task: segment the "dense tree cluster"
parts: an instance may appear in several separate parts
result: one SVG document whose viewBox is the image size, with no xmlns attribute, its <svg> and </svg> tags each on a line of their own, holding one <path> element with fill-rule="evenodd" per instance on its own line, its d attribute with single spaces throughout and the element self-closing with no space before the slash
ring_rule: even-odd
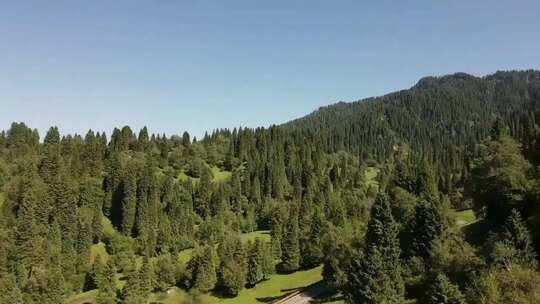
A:
<svg viewBox="0 0 540 304">
<path fill-rule="evenodd" d="M 53 126 L 43 137 L 23 123 L 14 123 L 0 134 L 0 303 L 60 303 L 72 294 L 94 290 L 98 303 L 144 303 L 153 292 L 164 292 L 175 285 L 189 291 L 189 299 L 197 300 L 201 292 L 230 297 L 267 279 L 276 272 L 287 273 L 323 265 L 323 276 L 328 286 L 340 290 L 349 303 L 404 303 L 411 299 L 423 303 L 539 303 L 536 287 L 540 280 L 536 253 L 540 244 L 540 172 L 540 128 L 540 73 L 535 71 L 503 72 L 480 78 L 463 74 L 423 79 L 411 89 L 354 103 L 334 105 L 282 126 L 215 130 L 198 140 L 185 133 L 178 135 L 151 134 L 145 127 L 137 133 L 126 126 L 111 133 L 89 131 L 86 135 L 63 135 Z M 479 221 L 462 227 L 456 223 L 456 210 L 472 208 Z M 263 230 L 270 238 L 243 239 L 243 234 Z"/>
</svg>

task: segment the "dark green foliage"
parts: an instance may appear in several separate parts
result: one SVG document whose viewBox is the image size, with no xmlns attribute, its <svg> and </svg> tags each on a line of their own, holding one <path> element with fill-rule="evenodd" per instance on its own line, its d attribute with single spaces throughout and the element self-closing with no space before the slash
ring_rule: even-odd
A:
<svg viewBox="0 0 540 304">
<path fill-rule="evenodd" d="M 134 228 L 137 203 L 137 173 L 134 166 L 128 166 L 124 175 L 122 183 L 122 207 L 121 226 L 121 230 L 124 235 L 131 236 Z"/>
<path fill-rule="evenodd" d="M 189 273 L 190 271 L 191 279 L 190 286 L 202 292 L 207 292 L 213 289 L 217 281 L 217 276 L 216 271 L 217 267 L 216 254 L 214 249 L 210 246 L 206 246 L 199 249 L 194 255 L 189 262 L 187 266 Z"/>
<path fill-rule="evenodd" d="M 127 273 L 126 284 L 122 290 L 122 299 L 123 299 L 122 303 L 129 304 L 143 304 L 144 300 L 143 293 L 141 287 L 141 280 L 139 271 L 133 267 Z"/>
<path fill-rule="evenodd" d="M 23 304 L 23 296 L 21 291 L 16 281 L 14 275 L 6 273 L 0 273 L 0 303 L 4 303 Z"/>
<path fill-rule="evenodd" d="M 402 303 L 405 282 L 408 300 L 422 302 L 425 296 L 435 302 L 459 303 L 459 291 L 475 285 L 475 291 L 467 292 L 468 303 L 537 303 L 537 262 L 533 247 L 540 247 L 538 228 L 540 183 L 536 166 L 540 165 L 540 73 L 536 71 L 502 72 L 480 78 L 462 74 L 423 79 L 410 89 L 349 104 L 339 103 L 282 126 L 214 130 L 198 141 L 187 134 L 169 136 L 149 133 L 145 126 L 136 136 L 130 128 L 114 129 L 108 142 L 105 133 L 61 135 L 57 127 L 50 128 L 41 144 L 38 132 L 16 122 L 0 136 L 0 303 L 63 303 L 68 296 L 98 288 L 100 302 L 116 302 L 116 280 L 123 276 L 127 282 L 119 293 L 124 303 L 146 303 L 151 292 L 164 291 L 175 284 L 192 290 L 187 301 L 201 301 L 200 291 L 235 296 L 245 285 L 252 287 L 275 272 L 275 263 L 280 259 L 279 271 L 289 272 L 324 264 L 323 275 L 328 284 L 339 289 L 353 301 L 365 303 Z M 450 205 L 458 209 L 473 205 L 479 220 L 461 228 L 456 225 Z M 246 246 L 235 236 L 257 230 L 270 230 L 271 242 L 256 241 Z M 190 263 L 176 265 L 178 251 L 195 247 Z M 107 253 L 90 266 L 90 251 L 94 253 L 103 247 L 104 242 Z M 431 273 L 441 274 L 430 283 Z M 381 194 L 372 204 L 379 190 L 391 195 Z M 368 211 L 373 204 L 367 228 Z M 529 237 L 527 226 L 536 237 Z"/>
<path fill-rule="evenodd" d="M 301 262 L 302 268 L 311 268 L 317 266 L 322 262 L 323 254 L 322 237 L 326 231 L 325 230 L 326 220 L 322 211 L 317 209 L 312 213 L 308 227 L 304 230 L 300 239 Z"/>
<path fill-rule="evenodd" d="M 236 296 L 238 293 L 244 286 L 246 282 L 247 262 L 243 245 L 241 241 L 238 237 L 226 237 L 221 243 L 218 248 L 218 251 L 220 262 L 217 272 L 218 279 L 217 286 L 222 292 L 229 296 Z"/>
<path fill-rule="evenodd" d="M 444 229 L 443 219 L 441 211 L 435 203 L 431 201 L 421 200 L 416 204 L 414 217 L 410 225 L 410 231 L 411 239 L 409 256 L 418 256 L 424 258 L 428 257 L 433 241 L 439 237 L 440 237 Z"/>
<path fill-rule="evenodd" d="M 152 291 L 155 284 L 155 273 L 153 268 L 147 256 L 144 256 L 142 265 L 139 271 L 140 296 L 145 300 L 148 295 Z"/>
<path fill-rule="evenodd" d="M 465 298 L 456 285 L 449 281 L 449 279 L 443 274 L 439 274 L 432 278 L 429 284 L 429 288 L 426 294 L 425 301 L 424 303 L 429 304 L 465 304 Z"/>
<path fill-rule="evenodd" d="M 530 165 L 520 152 L 520 146 L 518 142 L 509 136 L 503 135 L 496 140 L 488 142 L 482 149 L 479 157 L 475 162 L 472 172 L 471 181 L 466 184 L 474 199 L 477 210 L 485 209 L 486 216 L 489 220 L 496 221 L 503 221 L 509 214 L 511 209 L 523 205 L 526 193 L 530 187 L 530 179 L 529 175 Z"/>
<path fill-rule="evenodd" d="M 404 283 L 401 276 L 400 251 L 398 236 L 398 225 L 394 220 L 391 211 L 389 199 L 385 193 L 381 193 L 377 198 L 371 210 L 371 215 L 366 236 L 366 242 L 364 254 L 353 260 L 348 275 L 348 283 L 345 291 L 350 302 L 355 303 L 403 303 L 404 299 Z"/>
<path fill-rule="evenodd" d="M 299 269 L 301 260 L 300 251 L 299 237 L 298 216 L 298 212 L 294 206 L 289 209 L 290 213 L 285 226 L 283 236 L 281 250 L 282 248 L 282 253 L 281 258 L 282 262 L 279 266 L 283 272 L 291 272 Z"/>
<path fill-rule="evenodd" d="M 275 266 L 270 244 L 264 242 L 257 238 L 254 243 L 250 243 L 248 247 L 249 249 L 247 261 L 247 267 L 246 282 L 248 286 L 254 286 L 261 281 L 269 278 L 269 276 L 275 272 Z"/>
<path fill-rule="evenodd" d="M 116 273 L 116 269 L 110 260 L 109 262 L 105 263 L 104 268 L 99 270 L 98 281 L 97 279 L 98 295 L 97 300 L 99 304 L 113 304 L 117 302 L 116 297 L 116 281 L 115 277 Z M 102 263 L 99 260 L 98 263 Z"/>
<path fill-rule="evenodd" d="M 534 250 L 529 231 L 523 222 L 521 216 L 517 210 L 513 209 L 510 214 L 503 227 L 503 231 L 499 233 L 496 241 L 492 244 L 491 253 L 491 259 L 493 263 L 508 267 L 509 264 L 515 263 L 537 268 L 537 263 L 536 254 Z"/>
<path fill-rule="evenodd" d="M 168 288 L 176 284 L 177 268 L 176 263 L 170 254 L 166 254 L 159 257 L 155 263 L 156 287 L 156 289 L 160 291 L 164 291 Z"/>
</svg>

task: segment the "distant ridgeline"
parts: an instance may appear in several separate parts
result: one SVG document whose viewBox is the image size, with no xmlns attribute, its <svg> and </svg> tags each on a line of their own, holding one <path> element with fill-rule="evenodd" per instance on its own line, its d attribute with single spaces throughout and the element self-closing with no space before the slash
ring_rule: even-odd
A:
<svg viewBox="0 0 540 304">
<path fill-rule="evenodd" d="M 10 129 L 0 133 L 0 303 L 142 303 L 147 300 L 192 301 L 253 303 L 259 299 L 278 299 L 291 283 L 286 278 L 299 278 L 304 287 L 323 277 L 329 289 L 338 289 L 349 301 L 367 303 L 400 303 L 405 294 L 412 300 L 451 298 L 453 303 L 462 303 L 467 286 L 479 286 L 470 298 L 484 299 L 475 293 L 488 292 L 493 280 L 504 289 L 505 268 L 493 265 L 520 265 L 509 269 L 529 283 L 539 282 L 533 248 L 540 243 L 540 231 L 532 229 L 534 242 L 530 240 L 524 219 L 530 228 L 540 221 L 538 177 L 533 168 L 540 164 L 540 71 L 501 72 L 480 78 L 464 74 L 423 78 L 413 88 L 374 98 L 332 105 L 280 126 L 216 130 L 197 141 L 188 134 L 168 136 L 149 133 L 145 127 L 136 134 L 127 126 L 108 135 L 91 131 L 84 135 L 61 135 L 57 127 L 51 127 L 41 142 L 38 132 L 21 123 L 13 123 Z M 501 295 L 501 304 L 515 295 Z M 525 283 L 521 295 L 530 296 Z M 447 260 L 434 260 L 433 252 Z M 475 211 L 456 212 L 473 206 Z M 264 288 L 245 289 L 264 283 Z"/>
<path fill-rule="evenodd" d="M 463 147 L 474 145 L 489 135 L 494 122 L 499 119 L 509 126 L 512 135 L 522 138 L 534 135 L 540 100 L 540 71 L 499 72 L 483 77 L 476 77 L 462 73 L 439 77 L 424 77 L 414 87 L 379 97 L 365 99 L 350 103 L 342 102 L 322 108 L 302 118 L 291 121 L 283 126 L 305 136 L 312 138 L 328 152 L 345 150 L 365 158 L 371 157 L 382 161 L 391 154 L 399 145 L 406 145 L 430 160 L 443 163 L 447 167 L 461 161 L 455 159 L 463 158 Z"/>
</svg>

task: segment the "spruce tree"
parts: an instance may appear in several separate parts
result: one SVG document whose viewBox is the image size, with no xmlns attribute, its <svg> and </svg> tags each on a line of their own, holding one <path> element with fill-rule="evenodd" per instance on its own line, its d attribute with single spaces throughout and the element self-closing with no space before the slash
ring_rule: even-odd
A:
<svg viewBox="0 0 540 304">
<path fill-rule="evenodd" d="M 199 249 L 191 259 L 188 264 L 187 267 L 191 273 L 191 286 L 196 289 L 202 292 L 207 292 L 214 289 L 217 279 L 216 269 L 217 267 L 216 258 L 214 250 L 212 246 L 207 245 Z"/>
<path fill-rule="evenodd" d="M 244 249 L 241 241 L 239 237 L 226 237 L 219 246 L 218 250 L 220 259 L 220 263 L 217 271 L 218 277 L 218 286 L 227 296 L 236 296 L 246 283 L 246 262 Z"/>
<path fill-rule="evenodd" d="M 141 284 L 140 275 L 134 264 L 133 268 L 132 266 L 127 272 L 126 284 L 122 290 L 123 303 L 128 304 L 144 304 L 144 299 L 142 296 Z"/>
<path fill-rule="evenodd" d="M 503 229 L 494 245 L 493 251 L 491 255 L 495 263 L 500 263 L 506 266 L 513 262 L 529 266 L 532 268 L 536 268 L 538 264 L 536 257 L 536 253 L 532 242 L 530 233 L 523 221 L 519 212 L 514 208 L 504 224 Z"/>
<path fill-rule="evenodd" d="M 420 200 L 415 207 L 415 212 L 414 217 L 411 223 L 410 233 L 412 237 L 410 253 L 411 256 L 418 256 L 424 258 L 428 257 L 431 247 L 433 241 L 441 236 L 444 228 L 442 213 L 433 201 Z"/>
<path fill-rule="evenodd" d="M 252 244 L 251 241 L 248 245 L 249 251 L 248 255 L 247 268 L 247 272 L 246 281 L 249 287 L 255 286 L 259 282 L 263 280 L 264 276 L 262 265 L 263 254 L 262 247 L 262 242 L 258 237 Z"/>
<path fill-rule="evenodd" d="M 154 270 L 149 260 L 148 256 L 143 256 L 143 262 L 141 268 L 139 272 L 140 296 L 145 299 L 146 299 L 148 295 L 152 292 L 155 280 L 155 275 Z"/>
<path fill-rule="evenodd" d="M 380 304 L 392 304 L 403 303 L 404 299 L 404 283 L 401 276 L 400 251 L 398 236 L 399 228 L 392 215 L 390 202 L 387 193 L 379 193 L 371 211 L 371 215 L 366 236 L 366 241 L 364 253 L 362 257 L 358 257 L 352 261 L 351 269 L 348 274 L 348 285 L 345 291 L 349 300 L 353 303 Z"/>
<path fill-rule="evenodd" d="M 132 166 L 128 166 L 124 175 L 122 183 L 122 188 L 123 192 L 122 199 L 122 218 L 121 229 L 123 234 L 127 236 L 131 236 L 133 232 L 133 228 L 135 223 L 135 219 L 137 199 L 136 195 L 137 189 L 137 185 L 135 168 Z"/>
<path fill-rule="evenodd" d="M 117 302 L 116 295 L 116 281 L 115 277 L 116 273 L 116 269 L 111 258 L 109 261 L 105 263 L 103 270 L 99 270 L 102 272 L 98 281 L 98 293 L 97 300 L 98 304 L 114 304 Z M 97 262 L 100 263 L 100 261 Z"/>
<path fill-rule="evenodd" d="M 300 254 L 299 235 L 298 218 L 298 214 L 296 209 L 293 205 L 290 209 L 289 217 L 285 226 L 283 239 L 282 242 L 282 255 L 281 257 L 282 261 L 280 265 L 281 270 L 285 272 L 292 272 L 298 270 L 300 266 L 301 257 Z"/>
<path fill-rule="evenodd" d="M 439 274 L 432 278 L 430 283 L 426 294 L 424 303 L 429 304 L 465 304 L 465 299 L 463 295 L 457 286 L 452 283 L 444 274 Z"/>
</svg>

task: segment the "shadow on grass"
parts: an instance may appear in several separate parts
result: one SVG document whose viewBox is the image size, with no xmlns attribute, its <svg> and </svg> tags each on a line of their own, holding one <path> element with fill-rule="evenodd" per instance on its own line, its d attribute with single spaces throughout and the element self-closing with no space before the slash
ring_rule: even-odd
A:
<svg viewBox="0 0 540 304">
<path fill-rule="evenodd" d="M 320 297 L 315 298 L 310 301 L 310 303 L 317 304 L 331 303 L 332 302 L 341 301 L 345 300 L 345 297 L 343 295 L 339 294 L 331 294 L 333 295 L 328 295 Z"/>
<path fill-rule="evenodd" d="M 231 295 L 223 291 L 223 290 L 216 289 L 211 291 L 211 295 L 217 298 L 224 299 L 229 299 L 237 297 L 237 295 Z"/>
<path fill-rule="evenodd" d="M 269 297 L 264 297 L 256 298 L 257 301 L 263 303 L 271 303 L 275 301 L 286 297 L 290 295 L 296 291 L 296 290 L 289 292 L 282 295 Z"/>
<path fill-rule="evenodd" d="M 462 228 L 465 236 L 465 240 L 472 244 L 476 245 L 480 245 L 484 243 L 489 235 L 490 228 L 490 223 L 482 220 L 480 220 L 465 226 Z"/>
</svg>

